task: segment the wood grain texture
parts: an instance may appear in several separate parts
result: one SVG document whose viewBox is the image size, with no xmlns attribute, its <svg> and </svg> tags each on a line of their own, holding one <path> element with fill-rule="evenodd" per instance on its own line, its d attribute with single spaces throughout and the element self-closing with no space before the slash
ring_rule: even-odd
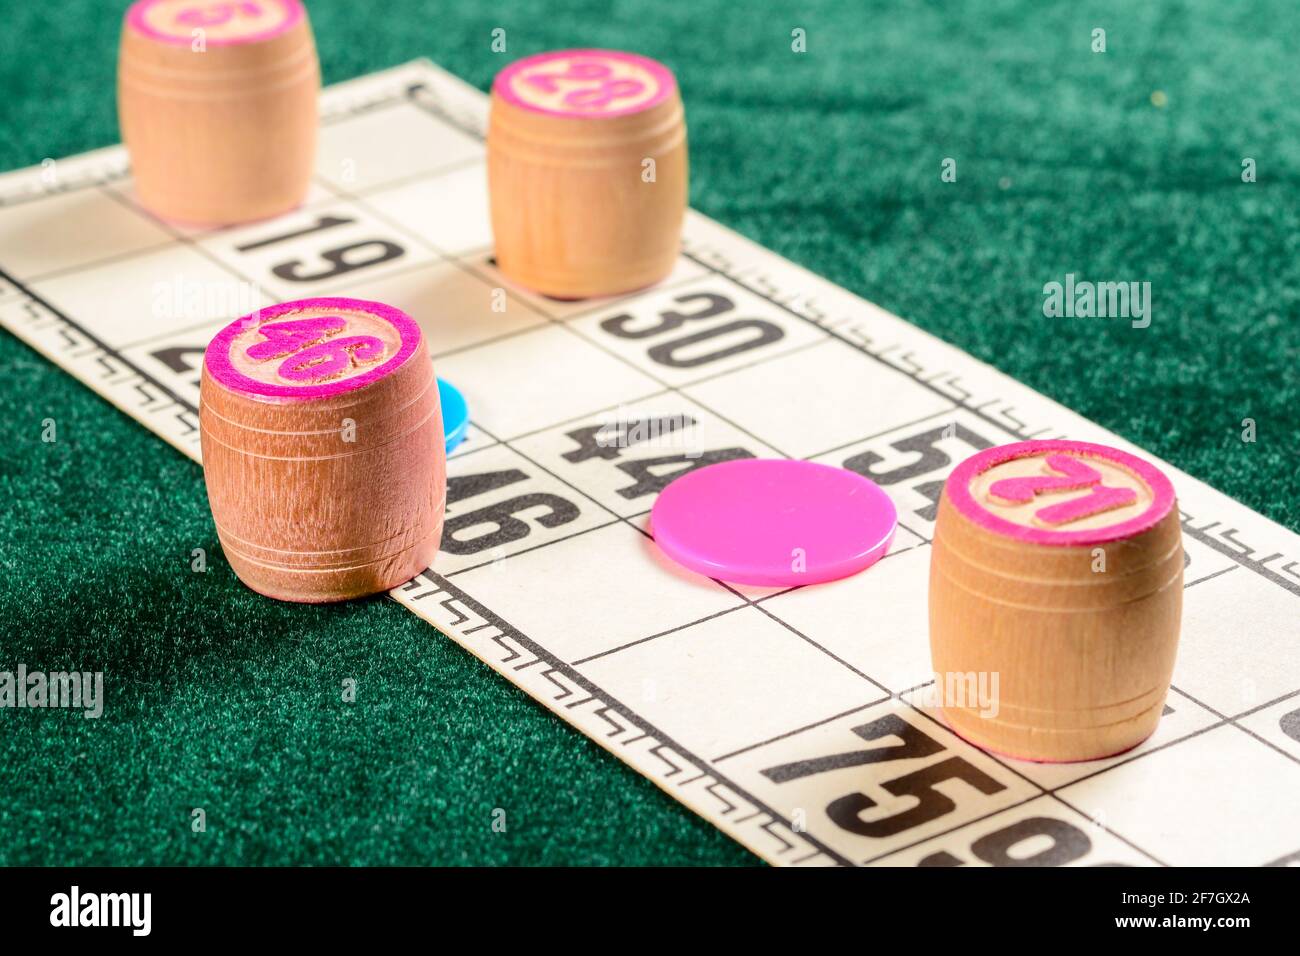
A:
<svg viewBox="0 0 1300 956">
<path fill-rule="evenodd" d="M 1009 756 L 1042 761 L 1079 761 L 1109 756 L 1134 747 L 1153 732 L 1161 716 L 1174 665 L 1180 627 L 1184 557 L 1178 511 L 1172 496 L 1144 493 L 1140 475 L 1127 482 L 1124 467 L 1112 468 L 1101 452 L 1068 452 L 1075 460 L 1098 466 L 1102 477 L 1089 486 L 1040 490 L 1018 502 L 998 498 L 992 478 L 1068 483 L 1070 479 L 1044 465 L 1044 454 L 1033 454 L 996 464 L 1008 449 L 1066 443 L 1030 442 L 979 453 L 953 472 L 941 497 L 932 551 L 929 606 L 931 651 L 944 716 L 953 730 L 980 747 Z M 1136 494 L 1129 505 L 1114 505 L 1089 516 L 1063 520 L 1051 507 L 1084 499 L 1109 484 L 1132 485 Z M 996 686 L 996 700 L 953 699 L 953 689 Z"/>
<path fill-rule="evenodd" d="M 129 9 L 121 39 L 118 76 L 118 108 L 122 137 L 129 150 L 139 202 L 152 212 L 168 220 L 201 225 L 223 225 L 268 218 L 297 207 L 307 194 L 315 158 L 320 72 L 309 22 L 295 2 L 281 9 L 282 0 L 257 0 L 253 9 L 279 12 L 282 29 L 239 35 L 237 19 L 207 26 L 189 26 L 214 6 L 192 0 L 145 0 Z M 170 34 L 154 32 L 138 15 L 142 6 L 158 21 L 165 12 Z M 287 20 L 296 8 L 301 15 Z"/>
<path fill-rule="evenodd" d="M 317 382 L 301 386 L 307 398 L 260 394 L 256 385 L 245 387 L 213 358 L 224 352 L 235 358 L 266 336 L 260 330 L 271 324 L 324 315 L 345 317 L 349 325 L 318 340 L 327 343 L 374 330 L 370 312 L 363 323 L 357 316 L 376 304 L 344 299 L 318 299 L 276 306 L 225 342 L 220 333 L 209 346 L 202 373 L 200 414 L 205 481 L 213 517 L 227 559 L 241 580 L 256 591 L 277 599 L 313 603 L 342 600 L 389 590 L 431 565 L 439 547 L 445 502 L 446 466 L 437 386 L 426 344 L 412 321 L 415 340 L 405 356 L 398 353 L 395 335 L 380 355 L 353 356 L 346 370 L 329 377 L 325 389 Z M 305 342 L 302 349 L 239 368 L 267 386 L 292 390 L 300 386 L 278 370 L 317 343 Z M 345 387 L 369 369 L 381 373 L 357 387 Z"/>
<path fill-rule="evenodd" d="M 687 199 L 688 166 L 684 111 L 672 74 L 655 62 L 606 51 L 571 51 L 532 58 L 503 70 L 494 83 L 487 140 L 491 214 L 497 264 L 508 278 L 545 295 L 568 299 L 620 294 L 649 285 L 665 277 L 675 265 Z M 615 94 L 607 103 L 591 98 L 601 95 L 601 82 L 643 82 L 625 77 L 612 81 L 565 75 L 585 65 L 618 63 L 611 56 L 651 65 L 641 75 L 646 82 L 661 82 L 659 96 L 631 97 L 632 107 Z M 555 97 L 531 99 L 511 91 L 511 72 L 533 62 L 557 74 Z M 600 106 L 566 106 L 566 94 L 579 104 L 597 102 Z M 653 160 L 653 181 L 646 181 L 647 160 Z"/>
</svg>

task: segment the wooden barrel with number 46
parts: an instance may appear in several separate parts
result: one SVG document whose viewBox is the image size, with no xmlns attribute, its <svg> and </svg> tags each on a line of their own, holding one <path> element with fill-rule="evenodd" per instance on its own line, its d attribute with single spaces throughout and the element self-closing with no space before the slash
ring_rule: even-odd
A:
<svg viewBox="0 0 1300 956">
<path fill-rule="evenodd" d="M 440 547 L 446 485 L 444 441 L 438 389 L 427 347 L 417 324 L 401 311 L 378 303 L 344 298 L 316 298 L 280 304 L 237 320 L 216 335 L 205 351 L 201 382 L 202 455 L 209 501 L 222 549 L 239 578 L 252 589 L 278 599 L 312 603 L 341 600 L 383 591 L 405 582 L 429 566 Z"/>
</svg>

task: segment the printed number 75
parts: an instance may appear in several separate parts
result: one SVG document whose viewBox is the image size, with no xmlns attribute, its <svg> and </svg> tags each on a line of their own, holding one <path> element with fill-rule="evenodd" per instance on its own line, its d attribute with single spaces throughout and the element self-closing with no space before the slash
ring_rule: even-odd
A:
<svg viewBox="0 0 1300 956">
<path fill-rule="evenodd" d="M 916 805 L 892 815 L 872 820 L 863 819 L 862 813 L 879 805 L 872 798 L 858 791 L 832 800 L 826 807 L 827 816 L 845 831 L 866 837 L 883 838 L 926 824 L 955 810 L 957 804 L 933 787 L 947 780 L 959 779 L 987 796 L 1006 789 L 1004 785 L 960 757 L 954 756 L 881 784 L 884 790 L 894 796 L 916 798 Z M 868 723 L 852 728 L 853 733 L 870 742 L 892 736 L 900 739 L 900 744 L 853 751 L 779 765 L 760 771 L 772 782 L 779 784 L 838 769 L 897 760 L 926 757 L 943 751 L 945 747 L 896 714 L 889 714 Z"/>
</svg>

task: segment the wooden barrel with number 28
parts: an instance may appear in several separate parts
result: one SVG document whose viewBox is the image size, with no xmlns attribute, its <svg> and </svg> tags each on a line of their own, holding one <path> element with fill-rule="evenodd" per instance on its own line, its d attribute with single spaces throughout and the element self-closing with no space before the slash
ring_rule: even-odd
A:
<svg viewBox="0 0 1300 956">
<path fill-rule="evenodd" d="M 545 53 L 519 60 L 502 70 L 494 80 L 487 140 L 490 205 L 498 266 L 508 278 L 545 295 L 567 299 L 618 294 L 644 287 L 665 277 L 676 263 L 687 196 L 687 150 L 684 114 L 674 75 L 659 62 L 619 51 L 587 49 Z"/>
</svg>

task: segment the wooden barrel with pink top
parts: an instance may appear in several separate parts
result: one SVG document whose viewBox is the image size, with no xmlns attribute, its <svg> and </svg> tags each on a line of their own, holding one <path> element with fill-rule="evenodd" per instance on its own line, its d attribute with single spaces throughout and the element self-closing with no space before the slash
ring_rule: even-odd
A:
<svg viewBox="0 0 1300 956">
<path fill-rule="evenodd" d="M 676 261 L 687 200 L 687 148 L 683 107 L 673 74 L 663 64 L 634 54 L 605 50 L 566 50 L 527 57 L 501 70 L 493 83 L 487 145 L 491 212 L 497 262 L 504 275 L 524 286 L 550 296 L 569 299 L 618 294 L 650 285 L 670 273 Z"/>
<path fill-rule="evenodd" d="M 121 132 L 129 150 L 138 198 L 147 209 L 166 219 L 198 225 L 232 224 L 275 216 L 299 205 L 307 193 L 315 161 L 319 67 L 309 21 L 300 0 L 138 0 L 127 10 L 121 38 L 118 79 L 118 103 Z"/>
<path fill-rule="evenodd" d="M 281 304 L 235 321 L 216 335 L 206 350 L 202 369 L 200 418 L 204 472 L 210 506 L 223 551 L 239 578 L 252 589 L 277 599 L 313 603 L 342 600 L 387 590 L 406 581 L 431 565 L 440 541 L 445 500 L 446 468 L 439 394 L 427 347 L 417 324 L 402 311 L 377 303 L 345 298 L 316 298 Z"/>
<path fill-rule="evenodd" d="M 1109 756 L 1137 745 L 1156 729 L 1170 684 L 1179 637 L 1184 559 L 1179 512 L 1171 482 L 1155 465 L 1120 450 L 1083 441 L 1027 441 L 984 450 L 961 463 L 947 480 L 940 501 L 932 553 L 929 598 L 931 648 L 938 695 L 946 720 L 955 731 L 978 746 L 1007 755 L 1041 761 L 1077 761 Z"/>
</svg>

